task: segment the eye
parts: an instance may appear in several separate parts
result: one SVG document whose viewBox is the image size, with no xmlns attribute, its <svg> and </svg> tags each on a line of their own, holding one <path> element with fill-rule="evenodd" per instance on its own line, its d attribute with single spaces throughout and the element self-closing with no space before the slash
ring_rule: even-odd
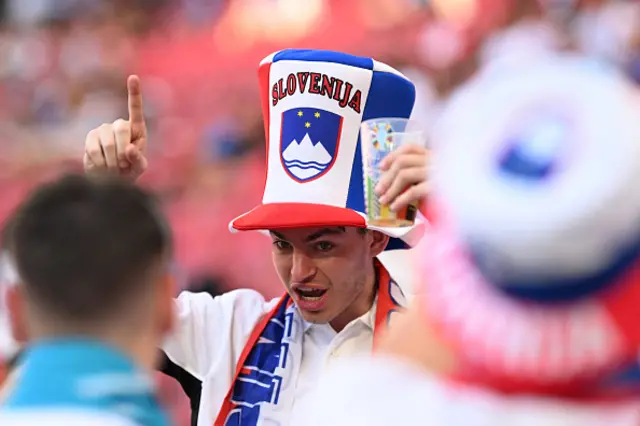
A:
<svg viewBox="0 0 640 426">
<path fill-rule="evenodd" d="M 326 252 L 330 251 L 334 248 L 334 244 L 325 241 L 321 241 L 321 242 L 316 243 L 315 247 L 317 248 L 315 249 L 321 252 Z"/>
<path fill-rule="evenodd" d="M 273 241 L 273 245 L 275 246 L 278 251 L 285 251 L 291 249 L 291 244 L 285 241 L 279 240 L 275 240 L 277 241 Z"/>
</svg>

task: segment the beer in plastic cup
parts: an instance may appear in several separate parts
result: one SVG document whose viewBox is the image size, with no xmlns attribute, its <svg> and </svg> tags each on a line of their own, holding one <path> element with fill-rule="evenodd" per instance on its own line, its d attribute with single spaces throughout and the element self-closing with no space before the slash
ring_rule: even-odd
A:
<svg viewBox="0 0 640 426">
<path fill-rule="evenodd" d="M 384 172 L 379 169 L 380 162 L 390 153 L 402 146 L 408 144 L 416 144 L 424 147 L 426 140 L 426 134 L 421 125 L 413 120 L 398 118 L 379 118 L 364 121 L 361 126 L 361 144 L 363 160 L 363 165 L 365 200 L 367 218 L 370 225 L 390 227 L 401 227 L 413 225 L 418 211 L 418 202 L 414 203 L 396 212 L 391 211 L 389 205 L 380 203 L 378 196 L 375 192 L 375 188 Z"/>
</svg>

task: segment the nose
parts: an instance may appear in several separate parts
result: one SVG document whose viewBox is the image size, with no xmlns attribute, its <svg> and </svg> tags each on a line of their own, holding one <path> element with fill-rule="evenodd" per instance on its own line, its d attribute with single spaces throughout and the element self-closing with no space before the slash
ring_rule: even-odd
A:
<svg viewBox="0 0 640 426">
<path fill-rule="evenodd" d="M 316 269 L 312 259 L 304 253 L 294 250 L 293 255 L 291 271 L 291 281 L 294 283 L 303 283 L 310 282 L 315 277 L 316 273 Z"/>
</svg>

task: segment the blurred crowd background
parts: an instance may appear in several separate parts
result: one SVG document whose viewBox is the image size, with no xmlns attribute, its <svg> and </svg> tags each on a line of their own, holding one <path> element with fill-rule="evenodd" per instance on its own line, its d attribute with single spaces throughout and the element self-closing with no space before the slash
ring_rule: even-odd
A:
<svg viewBox="0 0 640 426">
<path fill-rule="evenodd" d="M 80 169 L 85 135 L 92 128 L 126 115 L 126 76 L 132 72 L 141 75 L 150 135 L 149 152 L 151 168 L 141 181 L 159 193 L 173 226 L 177 244 L 177 260 L 183 275 L 183 287 L 216 293 L 239 287 L 253 287 L 272 297 L 282 290 L 269 258 L 268 240 L 256 233 L 229 234 L 228 221 L 259 203 L 263 184 L 264 138 L 256 74 L 257 63 L 270 52 L 287 47 L 320 48 L 372 56 L 401 70 L 414 81 L 419 91 L 414 117 L 430 126 L 437 118 L 439 109 L 453 90 L 487 62 L 497 60 L 523 62 L 559 50 L 581 50 L 624 69 L 640 84 L 640 1 L 579 0 L 0 0 L 0 222 L 34 184 L 66 170 Z M 179 389 L 167 382 L 165 395 L 180 425 L 189 423 L 188 405 Z"/>
</svg>

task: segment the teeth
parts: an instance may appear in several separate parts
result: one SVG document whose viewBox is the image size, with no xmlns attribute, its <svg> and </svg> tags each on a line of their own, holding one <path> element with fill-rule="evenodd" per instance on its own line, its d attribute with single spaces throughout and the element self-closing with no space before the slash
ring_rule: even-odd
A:
<svg viewBox="0 0 640 426">
<path fill-rule="evenodd" d="M 322 289 L 316 289 L 307 288 L 303 289 L 298 289 L 297 291 L 301 298 L 308 301 L 315 301 L 319 300 L 323 297 L 326 292 L 326 290 Z"/>
<path fill-rule="evenodd" d="M 315 297 L 311 296 L 307 296 L 301 295 L 301 298 L 308 301 L 317 301 L 321 299 L 323 297 L 321 296 L 317 296 Z"/>
</svg>

